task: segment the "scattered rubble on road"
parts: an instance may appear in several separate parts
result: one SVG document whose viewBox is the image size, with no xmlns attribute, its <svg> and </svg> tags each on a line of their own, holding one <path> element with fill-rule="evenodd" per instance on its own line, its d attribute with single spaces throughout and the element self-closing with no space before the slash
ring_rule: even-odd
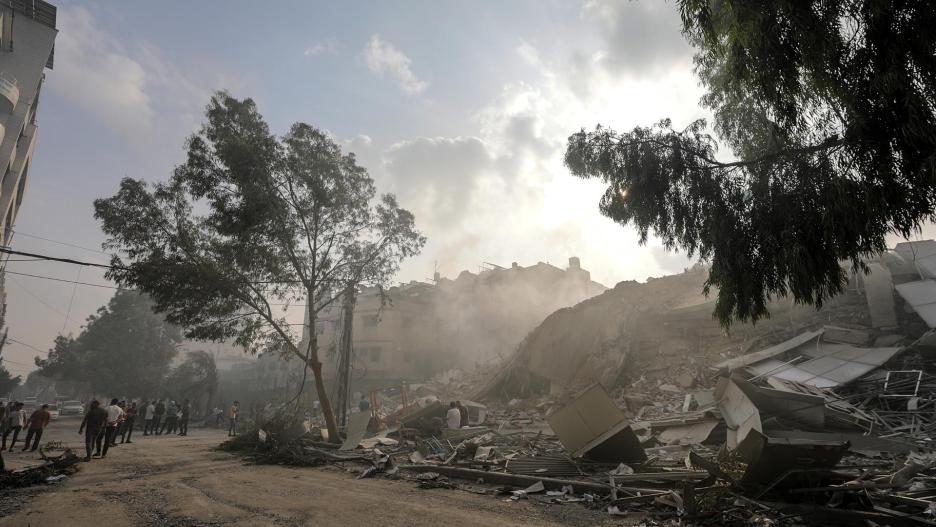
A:
<svg viewBox="0 0 936 527">
<path fill-rule="evenodd" d="M 342 466 L 361 477 L 411 478 L 422 489 L 460 489 L 510 500 L 531 500 L 555 506 L 579 506 L 606 511 L 608 515 L 638 518 L 646 525 L 936 525 L 936 337 L 928 306 L 936 304 L 936 289 L 928 298 L 919 283 L 936 283 L 936 270 L 909 264 L 899 249 L 869 263 L 870 276 L 853 276 L 847 291 L 819 310 L 776 301 L 771 320 L 725 332 L 710 317 L 711 304 L 697 297 L 705 275 L 697 270 L 640 284 L 628 283 L 549 317 L 521 345 L 516 355 L 500 366 L 486 365 L 473 372 L 450 372 L 442 379 L 374 392 L 370 414 L 352 414 L 344 444 L 324 442 L 317 427 L 287 439 L 281 431 L 296 424 L 265 423 L 266 442 L 259 442 L 257 433 L 231 441 L 226 448 L 251 449 L 258 460 L 275 463 Z M 470 425 L 453 430 L 444 426 L 448 400 L 470 401 Z"/>
</svg>

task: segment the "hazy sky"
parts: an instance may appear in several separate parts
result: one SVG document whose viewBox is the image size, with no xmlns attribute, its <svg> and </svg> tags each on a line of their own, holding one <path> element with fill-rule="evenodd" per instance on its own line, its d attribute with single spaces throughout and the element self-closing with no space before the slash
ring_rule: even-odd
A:
<svg viewBox="0 0 936 527">
<path fill-rule="evenodd" d="M 421 256 L 405 263 L 399 280 L 427 279 L 436 265 L 443 275 L 453 276 L 464 269 L 476 271 L 482 262 L 532 264 L 544 260 L 565 267 L 568 256 L 578 255 L 595 280 L 610 286 L 623 279 L 641 279 L 682 270 L 686 258 L 666 253 L 655 242 L 640 248 L 633 231 L 616 225 L 597 212 L 602 185 L 570 176 L 561 161 L 566 138 L 577 129 L 602 124 L 625 129 L 670 117 L 678 127 L 705 115 L 697 106 L 701 91 L 692 72 L 691 51 L 680 34 L 675 5 L 658 0 L 523 1 L 425 1 L 393 2 L 188 2 L 59 2 L 54 71 L 48 71 L 39 111 L 39 138 L 24 204 L 16 224 L 15 249 L 102 262 L 108 258 L 98 251 L 103 237 L 92 215 L 92 200 L 113 193 L 122 176 L 162 180 L 183 157 L 183 142 L 197 127 L 211 91 L 224 88 L 241 97 L 252 96 L 276 133 L 284 133 L 292 122 L 303 121 L 324 129 L 357 154 L 382 191 L 395 192 L 430 240 Z M 86 317 L 109 299 L 113 290 L 7 275 L 9 336 L 45 351 L 60 332 L 77 334 Z M 101 284 L 107 283 L 98 270 L 45 262 L 10 262 L 8 270 Z M 29 370 L 36 352 L 16 342 L 4 349 L 4 365 L 18 374 Z M 89 250 L 38 240 L 31 235 L 74 244 Z"/>
</svg>

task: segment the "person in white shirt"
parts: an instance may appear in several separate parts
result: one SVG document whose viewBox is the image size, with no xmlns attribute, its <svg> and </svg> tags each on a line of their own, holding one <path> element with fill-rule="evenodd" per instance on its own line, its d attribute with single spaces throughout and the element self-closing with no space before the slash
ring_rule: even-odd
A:
<svg viewBox="0 0 936 527">
<path fill-rule="evenodd" d="M 455 402 L 451 402 L 450 407 L 446 414 L 446 419 L 447 425 L 449 429 L 459 429 L 461 421 L 461 413 L 457 407 Z"/>
<path fill-rule="evenodd" d="M 7 419 L 7 426 L 2 436 L 2 446 L 0 446 L 0 450 L 6 449 L 6 440 L 11 431 L 13 434 L 12 441 L 10 444 L 9 451 L 13 452 L 13 447 L 17 440 L 19 433 L 26 424 L 26 415 L 24 409 L 23 411 L 24 404 L 18 401 L 13 407 L 11 412 Z"/>
<path fill-rule="evenodd" d="M 106 456 L 109 447 L 114 440 L 117 432 L 118 427 L 125 413 L 123 409 L 118 404 L 119 400 L 115 398 L 111 400 L 110 405 L 105 408 L 107 414 L 107 418 L 105 430 L 104 445 L 101 457 L 102 459 Z"/>
<path fill-rule="evenodd" d="M 145 422 L 143 436 L 149 435 L 150 429 L 153 423 L 153 419 L 155 414 L 155 401 L 149 401 L 145 406 L 144 412 L 144 416 Z"/>
</svg>

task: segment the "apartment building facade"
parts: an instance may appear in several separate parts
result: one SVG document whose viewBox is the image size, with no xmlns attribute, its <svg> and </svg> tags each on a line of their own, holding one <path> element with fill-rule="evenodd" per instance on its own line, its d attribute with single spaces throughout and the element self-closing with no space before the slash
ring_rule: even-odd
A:
<svg viewBox="0 0 936 527">
<path fill-rule="evenodd" d="M 35 148 L 38 124 L 36 116 L 46 68 L 53 68 L 54 44 L 56 36 L 56 7 L 41 0 L 4 0 L 0 5 L 0 238 L 3 246 L 9 246 L 14 235 L 13 226 L 22 204 L 30 174 L 31 159 Z M 0 300 L 2 307 L 0 314 L 0 326 L 6 309 L 6 296 L 2 278 L 0 273 Z"/>
</svg>

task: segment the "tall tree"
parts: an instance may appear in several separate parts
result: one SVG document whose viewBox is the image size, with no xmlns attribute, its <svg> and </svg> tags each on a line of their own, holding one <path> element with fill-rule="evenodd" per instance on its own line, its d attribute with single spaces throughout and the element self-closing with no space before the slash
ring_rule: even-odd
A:
<svg viewBox="0 0 936 527">
<path fill-rule="evenodd" d="M 791 295 L 798 302 L 818 305 L 843 289 L 847 277 L 842 260 L 864 270 L 862 259 L 886 248 L 885 236 L 892 232 L 908 237 L 925 221 L 933 221 L 936 202 L 936 25 L 936 11 L 928 0 L 885 1 L 881 0 L 679 0 L 685 36 L 697 49 L 695 70 L 708 92 L 701 102 L 714 113 L 714 133 L 732 150 L 734 160 L 716 159 L 717 144 L 703 120 L 679 131 L 668 120 L 620 134 L 602 127 L 570 136 L 565 160 L 573 175 L 604 180 L 609 185 L 600 205 L 601 211 L 619 223 L 635 225 L 644 243 L 651 230 L 670 249 L 681 248 L 712 263 L 706 288 L 719 288 L 715 313 L 726 326 L 734 319 L 755 321 L 766 315 L 769 297 Z"/>
<path fill-rule="evenodd" d="M 404 258 L 417 254 L 426 240 L 415 228 L 412 214 L 398 206 L 392 194 L 377 197 L 374 182 L 351 154 L 345 154 L 327 134 L 305 123 L 295 123 L 281 140 L 273 135 L 251 99 L 239 100 L 222 91 L 213 96 L 206 110 L 207 123 L 187 143 L 187 161 L 176 168 L 169 182 L 151 186 L 139 180 L 124 179 L 116 196 L 95 201 L 95 213 L 108 237 L 105 246 L 116 251 L 108 277 L 125 286 L 132 286 L 148 293 L 169 321 L 184 326 L 188 337 L 207 340 L 232 339 L 253 352 L 272 350 L 297 356 L 313 373 L 317 393 L 331 438 L 339 437 L 334 415 L 324 386 L 315 325 L 318 313 L 346 290 L 361 285 L 383 286 L 389 281 Z M 308 341 L 300 345 L 301 337 L 279 306 L 304 303 Z"/>
<path fill-rule="evenodd" d="M 182 339 L 179 327 L 168 324 L 162 316 L 153 311 L 153 303 L 145 296 L 133 291 L 118 290 L 108 303 L 87 319 L 87 324 L 77 338 L 59 336 L 45 359 L 36 358 L 39 374 L 62 380 L 87 381 L 95 392 L 123 396 L 152 396 L 160 386 L 177 351 L 176 346 Z"/>
<path fill-rule="evenodd" d="M 165 382 L 166 390 L 178 397 L 190 399 L 192 409 L 198 408 L 198 402 L 204 402 L 206 415 L 212 399 L 218 388 L 218 374 L 214 358 L 209 352 L 199 350 L 186 353 L 185 360 L 171 371 Z"/>
<path fill-rule="evenodd" d="M 13 376 L 2 364 L 2 359 L 0 359 L 0 395 L 7 396 L 12 391 L 20 385 L 21 379 L 21 375 Z"/>
</svg>

